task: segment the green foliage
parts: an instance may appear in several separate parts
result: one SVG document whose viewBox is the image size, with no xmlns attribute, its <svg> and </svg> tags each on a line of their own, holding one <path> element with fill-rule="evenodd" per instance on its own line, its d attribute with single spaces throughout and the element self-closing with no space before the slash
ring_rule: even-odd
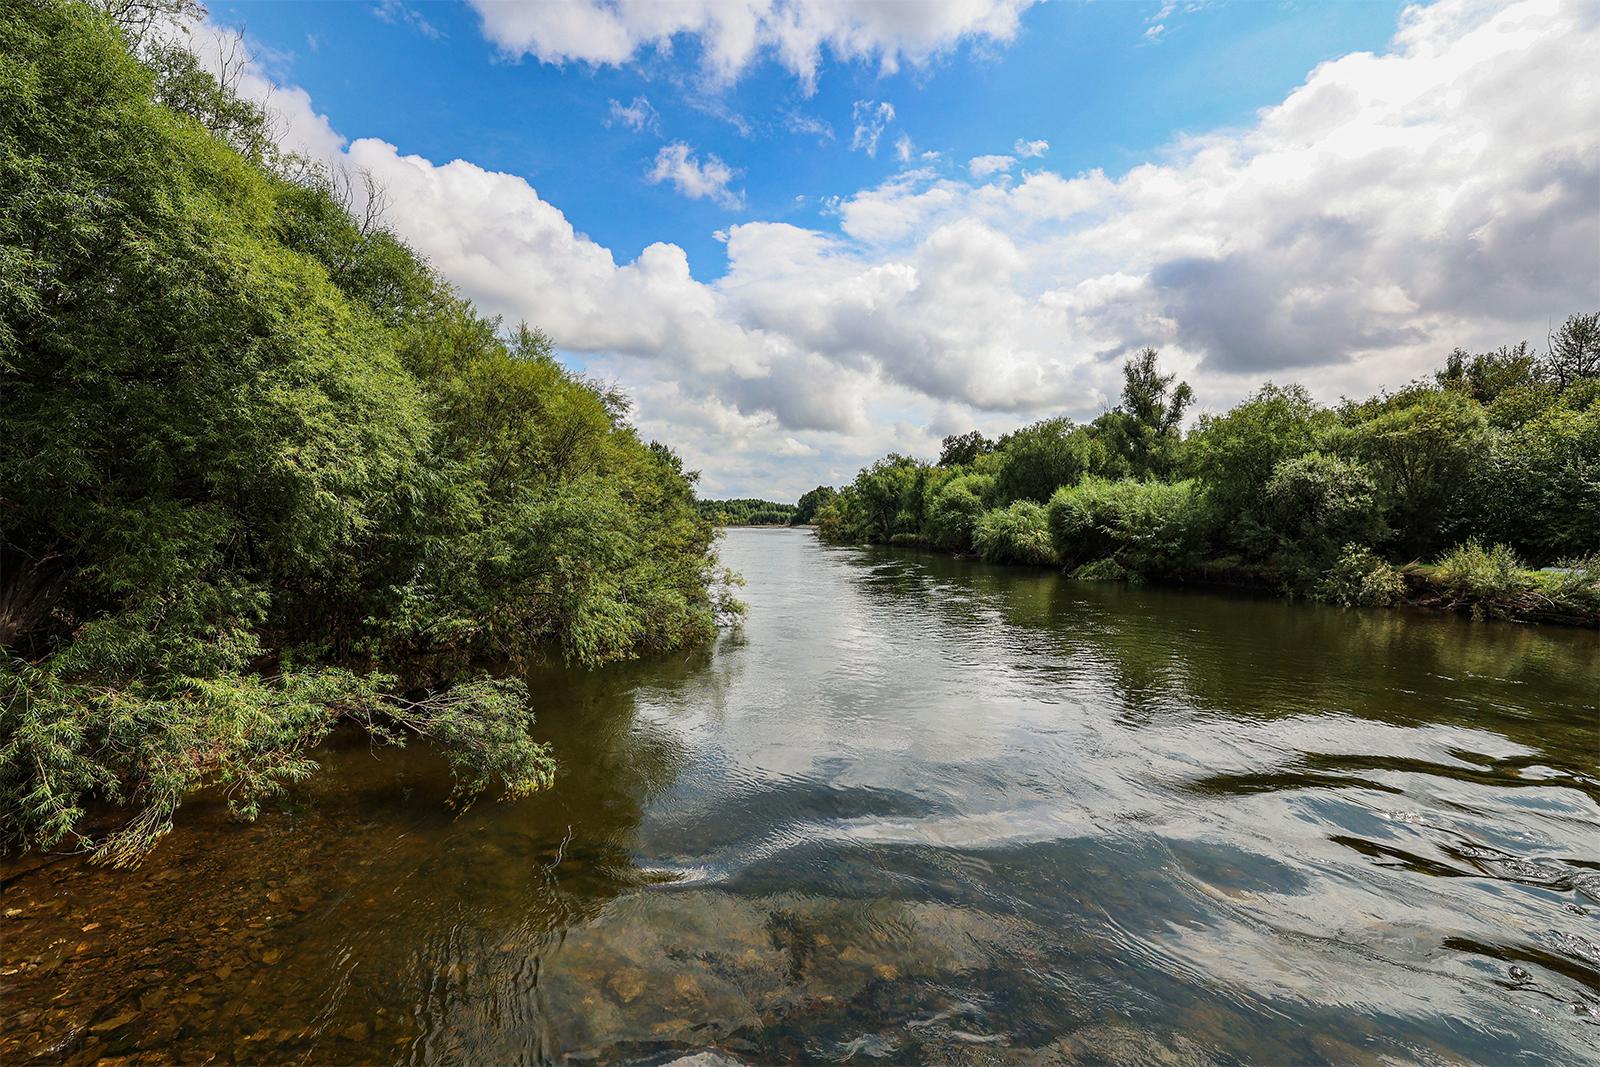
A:
<svg viewBox="0 0 1600 1067">
<path fill-rule="evenodd" d="M 993 487 L 1000 501 L 1029 500 L 1043 505 L 1060 486 L 1076 484 L 1085 474 L 1103 471 L 1106 458 L 1104 445 L 1087 430 L 1075 428 L 1070 419 L 1060 418 L 1041 421 L 1002 438 L 999 448 L 1000 460 Z"/>
<path fill-rule="evenodd" d="M 832 486 L 819 486 L 801 496 L 790 519 L 790 525 L 804 525 L 813 523 L 818 512 L 838 495 Z"/>
<path fill-rule="evenodd" d="M 1055 565 L 1059 560 L 1052 546 L 1045 508 L 1030 500 L 1018 500 L 1004 508 L 989 511 L 979 517 L 973 530 L 972 541 L 978 555 L 987 562 L 1042 566 Z"/>
<path fill-rule="evenodd" d="M 819 509 L 814 518 L 818 528 L 817 533 L 821 540 L 832 543 L 863 543 L 867 538 L 866 514 L 854 486 L 847 486 Z"/>
<path fill-rule="evenodd" d="M 1528 557 L 1541 562 L 1592 552 L 1600 542 L 1600 390 L 1580 383 L 1511 428 L 1493 434 L 1481 462 L 1474 470 L 1469 495 L 1470 526 L 1485 538 L 1511 544 Z"/>
<path fill-rule="evenodd" d="M 1256 392 L 1223 416 L 1203 415 L 1188 443 L 1188 468 L 1217 507 L 1224 513 L 1240 515 L 1255 507 L 1279 463 L 1314 450 L 1336 421 L 1332 413 L 1317 406 L 1303 386 L 1279 387 L 1268 381 Z"/>
<path fill-rule="evenodd" d="M 1571 315 L 1550 342 L 1550 349 L 1545 362 L 1545 373 L 1557 390 L 1565 390 L 1583 381 L 1600 378 L 1600 311 L 1584 315 Z"/>
<path fill-rule="evenodd" d="M 736 525 L 788 525 L 795 521 L 798 506 L 755 499 L 742 498 L 725 500 L 701 500 L 697 502 L 699 513 L 719 526 Z"/>
<path fill-rule="evenodd" d="M 1434 375 L 1435 381 L 1443 388 L 1462 392 L 1483 405 L 1490 405 L 1500 396 L 1511 391 L 1543 388 L 1543 367 L 1525 340 L 1515 346 L 1503 346 L 1494 352 L 1471 355 L 1458 347 L 1447 357 L 1446 366 Z"/>
<path fill-rule="evenodd" d="M 1318 599 L 1348 607 L 1382 607 L 1394 604 L 1404 596 L 1407 586 L 1401 572 L 1377 556 L 1365 545 L 1351 542 L 1344 545 L 1334 562 L 1316 583 L 1312 592 Z"/>
<path fill-rule="evenodd" d="M 678 456 L 635 435 L 623 396 L 562 369 L 543 334 L 481 317 L 367 209 L 376 202 L 312 167 L 289 178 L 274 153 L 255 145 L 254 112 L 180 54 L 145 49 L 154 72 L 128 51 L 136 35 L 81 6 L 41 3 L 0 6 L 0 440 L 0 646 L 0 805 L 5 845 L 49 845 L 70 834 L 87 794 L 132 807 L 134 821 L 99 847 L 101 858 L 132 862 L 161 835 L 184 794 L 210 783 L 230 789 L 244 813 L 310 767 L 302 754 L 339 718 L 357 720 L 382 741 L 423 735 L 444 745 L 466 793 L 500 782 L 512 796 L 546 780 L 550 757 L 526 735 L 532 713 L 519 686 L 470 681 L 472 664 L 492 659 L 513 669 L 551 655 L 589 664 L 704 641 L 737 608 Z M 436 693 L 417 703 L 395 695 L 421 687 Z"/>
<path fill-rule="evenodd" d="M 1372 467 L 1403 550 L 1420 556 L 1438 546 L 1465 520 L 1468 503 L 1466 493 L 1475 469 L 1489 448 L 1488 424 L 1480 405 L 1460 392 L 1420 388 L 1346 407 L 1341 416 L 1349 428 L 1353 452 Z"/>
<path fill-rule="evenodd" d="M 980 456 L 994 451 L 994 444 L 979 431 L 974 430 L 962 435 L 950 435 L 943 438 L 941 453 L 937 465 L 941 467 L 954 467 L 970 465 Z"/>
<path fill-rule="evenodd" d="M 528 736 L 533 717 L 522 683 L 481 681 L 459 684 L 447 693 L 409 701 L 390 695 L 396 679 L 325 668 L 266 677 L 229 671 L 196 678 L 157 672 L 118 688 L 96 683 L 72 668 L 70 656 L 41 667 L 8 656 L 0 665 L 0 795 L 6 799 L 7 816 L 0 842 L 5 848 L 48 847 L 75 837 L 84 799 L 91 794 L 132 810 L 132 818 L 94 848 L 95 859 L 123 866 L 136 864 L 171 827 L 174 812 L 187 795 L 205 786 L 219 786 L 235 814 L 254 819 L 262 801 L 282 794 L 285 784 L 306 777 L 315 765 L 305 754 L 342 719 L 360 722 L 381 743 L 403 744 L 410 734 L 441 743 L 455 773 L 457 796 L 470 798 L 502 781 L 507 799 L 547 786 L 555 768 L 546 749 Z"/>
<path fill-rule="evenodd" d="M 1123 363 L 1124 385 L 1119 406 L 1096 420 L 1095 425 L 1111 455 L 1127 466 L 1125 470 L 1115 469 L 1108 464 L 1099 474 L 1163 479 L 1171 477 L 1181 468 L 1183 442 L 1180 432 L 1183 414 L 1195 397 L 1188 383 L 1172 384 L 1177 380 L 1175 374 L 1161 374 L 1157 362 L 1158 352 L 1153 348 L 1145 348 Z"/>
<path fill-rule="evenodd" d="M 1235 526 L 1235 538 L 1257 557 L 1269 557 L 1292 583 L 1303 583 L 1330 566 L 1342 547 L 1354 542 L 1367 547 L 1383 542 L 1389 536 L 1379 504 L 1376 483 L 1364 466 L 1316 451 L 1281 461 L 1261 493 L 1260 504 Z"/>
<path fill-rule="evenodd" d="M 1206 543 L 1212 523 L 1201 494 L 1191 480 L 1173 484 L 1126 479 L 1115 481 L 1091 477 L 1075 486 L 1061 488 L 1050 500 L 1047 514 L 1051 542 L 1063 565 L 1073 569 L 1102 560 L 1113 560 L 1124 570 L 1146 576 L 1180 575 L 1196 566 Z"/>
<path fill-rule="evenodd" d="M 1536 586 L 1531 596 L 1540 602 L 1539 608 L 1547 607 L 1550 616 L 1561 617 L 1564 621 L 1581 622 L 1593 619 L 1600 611 L 1600 553 L 1593 553 L 1585 557 L 1575 557 L 1559 561 L 1555 568 L 1534 572 Z"/>
<path fill-rule="evenodd" d="M 855 481 L 820 510 L 816 517 L 820 536 L 825 540 L 843 543 L 891 543 L 898 534 L 901 544 L 920 542 L 931 468 L 926 464 L 898 454 L 892 454 L 859 472 Z"/>
<path fill-rule="evenodd" d="M 949 552 L 1038 563 L 1044 554 L 1027 545 L 1033 512 L 1004 505 L 1046 501 L 1051 547 L 1072 574 L 1096 579 L 1193 576 L 1271 586 L 1344 604 L 1413 602 L 1478 603 L 1450 586 L 1408 591 L 1393 564 L 1433 554 L 1469 535 L 1492 539 L 1529 560 L 1590 559 L 1600 543 L 1600 313 L 1570 317 L 1540 358 L 1524 343 L 1473 356 L 1457 348 L 1431 380 L 1330 411 L 1316 404 L 1303 386 L 1266 384 L 1224 415 L 1204 415 L 1186 441 L 1178 431 L 1193 392 L 1159 369 L 1156 350 L 1145 349 L 1125 363 L 1122 403 L 1087 427 L 1049 418 L 1004 435 L 991 447 L 978 432 L 946 438 L 936 468 L 893 454 L 864 471 L 818 515 L 819 535 L 832 541 L 929 545 Z M 1593 579 L 1569 579 L 1570 568 L 1527 578 L 1532 584 L 1487 609 L 1518 617 L 1593 622 L 1600 605 Z M 1410 580 L 1426 584 L 1432 569 L 1410 567 Z"/>
<path fill-rule="evenodd" d="M 993 478 L 979 474 L 965 474 L 947 480 L 936 491 L 929 509 L 924 532 L 929 542 L 941 550 L 963 554 L 973 551 L 973 537 L 977 522 L 984 510 L 984 501 L 993 495 Z"/>
<path fill-rule="evenodd" d="M 1436 584 L 1458 595 L 1478 598 L 1501 597 L 1524 592 L 1534 587 L 1535 581 L 1510 545 L 1496 544 L 1486 548 L 1475 537 L 1442 555 L 1431 574 Z"/>
<path fill-rule="evenodd" d="M 1593 624 L 1600 613 L 1600 554 L 1564 560 L 1557 567 L 1540 571 L 1528 570 L 1511 546 L 1497 543 L 1489 547 L 1474 537 L 1442 555 L 1434 566 L 1411 568 L 1424 587 L 1424 601 L 1472 610 L 1474 617 L 1486 616 Z"/>
</svg>

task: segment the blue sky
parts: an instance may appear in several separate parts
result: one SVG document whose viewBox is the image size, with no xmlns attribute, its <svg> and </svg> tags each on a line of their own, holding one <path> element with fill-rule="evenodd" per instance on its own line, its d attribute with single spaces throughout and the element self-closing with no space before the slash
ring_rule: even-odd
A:
<svg viewBox="0 0 1600 1067">
<path fill-rule="evenodd" d="M 632 394 L 640 432 L 670 443 L 704 474 L 703 493 L 792 499 L 814 484 L 847 482 L 861 465 L 890 450 L 931 457 L 943 435 L 978 428 L 993 435 L 1045 416 L 1090 418 L 1116 400 L 1121 356 L 1149 343 L 1196 388 L 1202 409 L 1224 410 L 1266 379 L 1303 382 L 1324 402 L 1395 386 L 1438 365 L 1447 352 L 1542 337 L 1550 321 L 1600 306 L 1600 5 L 1549 0 L 1440 0 L 1432 4 L 933 0 L 912 4 L 798 0 L 371 3 L 215 3 L 197 42 L 203 52 L 241 34 L 256 56 L 246 82 L 282 114 L 286 143 L 340 166 L 370 170 L 390 193 L 390 223 L 486 310 L 546 328 L 570 366 L 617 381 Z"/>
<path fill-rule="evenodd" d="M 941 169 L 960 170 L 971 157 L 1010 153 L 1018 138 L 1050 145 L 1039 161 L 1067 174 L 1097 168 L 1116 174 L 1156 156 L 1178 135 L 1249 122 L 1258 108 L 1278 103 L 1317 63 L 1356 51 L 1385 49 L 1402 5 L 1388 0 L 1342 0 L 1336 3 L 1218 2 L 1161 16 L 1163 4 L 1138 2 L 1050 3 L 1025 10 L 1017 39 L 1011 44 L 965 43 L 926 65 L 884 75 L 876 63 L 827 63 L 811 96 L 775 60 L 762 61 L 731 86 L 708 89 L 700 84 L 697 42 L 689 36 L 623 67 L 510 59 L 481 33 L 478 13 L 456 3 L 261 2 L 214 4 L 213 20 L 247 31 L 266 48 L 273 74 L 308 90 L 336 129 L 349 136 L 376 137 L 437 162 L 459 158 L 521 176 L 580 229 L 627 261 L 652 242 L 667 240 L 687 250 L 693 276 L 711 282 L 727 268 L 723 245 L 712 235 L 733 222 L 759 218 L 836 229 L 826 203 L 896 173 L 895 137 L 909 135 L 917 153 L 939 151 Z M 732 185 L 746 197 L 742 210 L 689 199 L 645 178 L 660 147 L 680 139 L 741 172 Z M 853 108 L 861 100 L 890 103 L 895 112 L 873 157 L 853 144 Z M 651 127 L 636 131 L 612 117 L 611 101 L 629 107 L 642 96 L 659 116 Z M 797 119 L 824 123 L 832 135 L 796 130 Z M 1166 31 L 1146 36 L 1159 21 Z"/>
</svg>

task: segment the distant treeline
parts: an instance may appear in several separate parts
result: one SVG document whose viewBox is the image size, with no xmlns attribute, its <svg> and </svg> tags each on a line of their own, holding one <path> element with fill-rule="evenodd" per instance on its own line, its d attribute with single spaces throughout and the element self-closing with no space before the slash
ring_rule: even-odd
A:
<svg viewBox="0 0 1600 1067">
<path fill-rule="evenodd" d="M 1046 419 L 991 441 L 976 432 L 947 438 L 937 464 L 892 453 L 864 470 L 816 513 L 820 536 L 832 542 L 919 545 L 996 562 L 1058 567 L 1078 578 L 1204 580 L 1261 585 L 1348 605 L 1424 602 L 1516 617 L 1593 623 L 1600 618 L 1600 313 L 1569 317 L 1541 355 L 1525 343 L 1485 353 L 1453 352 L 1439 371 L 1400 390 L 1324 408 L 1302 386 L 1267 383 L 1225 415 L 1204 415 L 1187 435 L 1180 423 L 1194 396 L 1189 386 L 1160 371 L 1154 348 L 1127 360 L 1120 404 L 1085 426 L 1064 418 Z"/>
<path fill-rule="evenodd" d="M 786 504 L 754 499 L 702 500 L 698 502 L 701 516 L 719 526 L 740 525 L 782 525 L 799 526 L 813 523 L 819 510 L 835 497 L 836 491 L 831 487 L 819 486 L 801 496 L 797 504 Z"/>
<path fill-rule="evenodd" d="M 727 500 L 699 500 L 697 504 L 701 516 L 719 526 L 740 525 L 790 525 L 796 512 L 796 505 L 755 499 L 731 499 Z"/>
</svg>

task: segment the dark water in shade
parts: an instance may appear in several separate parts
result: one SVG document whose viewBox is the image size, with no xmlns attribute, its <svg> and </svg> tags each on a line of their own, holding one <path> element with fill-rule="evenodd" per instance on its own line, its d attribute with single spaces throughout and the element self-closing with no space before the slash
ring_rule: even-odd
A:
<svg viewBox="0 0 1600 1067">
<path fill-rule="evenodd" d="M 421 749 L 376 751 L 348 736 L 324 751 L 325 770 L 255 825 L 231 825 L 215 801 L 186 806 L 175 835 L 135 873 L 23 861 L 6 871 L 0 1060 L 84 1063 L 662 1063 L 715 1047 L 701 1062 L 1600 1064 L 1600 656 L 1597 634 L 1072 580 L 900 551 L 826 548 L 802 531 L 732 530 L 723 556 L 748 577 L 749 621 L 710 650 L 604 672 L 543 672 L 531 681 L 562 770 L 556 787 L 527 801 L 450 811 L 442 763 Z"/>
</svg>

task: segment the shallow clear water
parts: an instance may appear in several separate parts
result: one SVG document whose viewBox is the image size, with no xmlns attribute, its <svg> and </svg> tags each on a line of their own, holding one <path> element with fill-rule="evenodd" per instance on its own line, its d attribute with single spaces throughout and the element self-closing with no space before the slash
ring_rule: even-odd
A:
<svg viewBox="0 0 1600 1067">
<path fill-rule="evenodd" d="M 724 560 L 747 576 L 748 622 L 709 650 L 602 672 L 546 671 L 530 680 L 562 769 L 556 787 L 527 801 L 450 811 L 442 763 L 421 749 L 376 751 L 348 736 L 323 751 L 327 771 L 255 825 L 229 825 L 216 801 L 187 806 L 174 837 L 138 872 L 104 872 L 68 862 L 8 873 L 2 1054 L 17 1059 L 152 1062 L 659 1063 L 712 1047 L 743 1062 L 1600 1063 L 1600 654 L 1595 633 L 1102 583 L 895 550 L 822 547 L 805 531 L 734 530 Z"/>
</svg>

